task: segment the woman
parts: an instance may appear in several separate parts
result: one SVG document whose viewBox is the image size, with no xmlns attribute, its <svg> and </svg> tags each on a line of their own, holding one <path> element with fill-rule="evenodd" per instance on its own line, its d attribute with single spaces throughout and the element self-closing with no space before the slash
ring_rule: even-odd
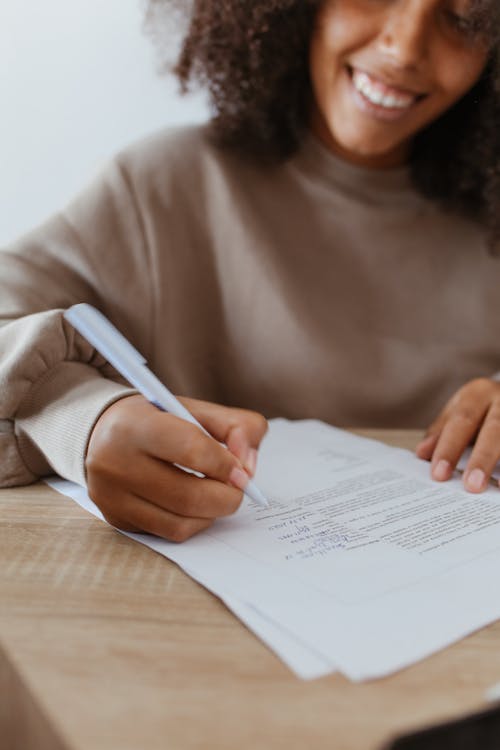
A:
<svg viewBox="0 0 500 750">
<path fill-rule="evenodd" d="M 316 417 L 342 426 L 431 426 L 417 453 L 431 462 L 434 479 L 447 480 L 467 443 L 478 437 L 463 480 L 470 492 L 482 491 L 500 454 L 500 386 L 493 377 L 500 370 L 498 262 L 492 250 L 499 235 L 500 177 L 498 11 L 492 0 L 471 5 L 465 0 L 279 0 L 254 3 L 195 1 L 176 72 L 185 87 L 193 77 L 209 87 L 215 113 L 210 127 L 159 133 L 118 156 L 101 178 L 64 211 L 1 255 L 0 314 L 7 323 L 0 331 L 2 485 L 19 484 L 53 471 L 83 483 L 112 525 L 182 541 L 238 507 L 267 425 L 263 416 Z M 188 407 L 214 436 L 228 444 L 229 452 L 191 426 L 158 411 L 130 389 L 62 319 L 62 309 L 82 300 L 96 304 L 128 336 L 172 390 L 189 395 Z M 205 473 L 203 480 L 179 470 L 174 463 Z"/>
</svg>

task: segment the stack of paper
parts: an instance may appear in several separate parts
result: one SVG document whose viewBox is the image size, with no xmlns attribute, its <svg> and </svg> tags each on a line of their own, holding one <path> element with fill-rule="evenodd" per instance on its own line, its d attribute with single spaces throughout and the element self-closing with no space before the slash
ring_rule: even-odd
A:
<svg viewBox="0 0 500 750">
<path fill-rule="evenodd" d="M 354 681 L 383 676 L 417 661 L 500 617 L 500 597 L 496 596 L 500 566 L 500 491 L 492 487 L 479 496 L 465 492 L 458 477 L 440 485 L 430 480 L 428 463 L 417 460 L 410 452 L 358 437 L 316 421 L 273 420 L 260 453 L 256 483 L 272 501 L 266 510 L 246 500 L 234 516 L 219 520 L 207 531 L 179 546 L 148 535 L 126 534 L 178 563 L 188 574 L 214 593 L 302 678 L 314 678 L 338 669 Z M 101 513 L 87 497 L 85 490 L 58 478 L 49 483 L 102 519 Z"/>
</svg>

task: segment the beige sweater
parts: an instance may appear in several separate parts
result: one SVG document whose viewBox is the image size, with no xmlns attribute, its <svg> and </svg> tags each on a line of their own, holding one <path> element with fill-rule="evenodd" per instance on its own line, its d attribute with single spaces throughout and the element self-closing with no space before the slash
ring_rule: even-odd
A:
<svg viewBox="0 0 500 750">
<path fill-rule="evenodd" d="M 459 386 L 475 376 L 490 375 L 500 369 L 500 261 L 488 256 L 479 229 L 461 218 L 445 214 L 413 191 L 406 168 L 385 172 L 369 171 L 339 161 L 310 136 L 298 155 L 282 166 L 270 169 L 244 162 L 234 154 L 210 146 L 203 127 L 158 133 L 121 153 L 71 205 L 0 254 L 0 404 L 0 486 L 26 483 L 53 471 L 84 484 L 83 461 L 89 434 L 97 418 L 109 404 L 129 392 L 103 360 L 62 320 L 61 309 L 85 300 L 99 307 L 145 355 L 154 371 L 176 393 L 259 410 L 267 416 L 316 417 L 341 426 L 426 426 Z"/>
</svg>

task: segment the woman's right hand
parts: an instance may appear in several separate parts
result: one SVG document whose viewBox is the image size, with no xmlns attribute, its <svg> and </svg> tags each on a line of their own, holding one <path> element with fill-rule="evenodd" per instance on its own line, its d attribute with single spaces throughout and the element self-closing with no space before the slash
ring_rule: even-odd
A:
<svg viewBox="0 0 500 750">
<path fill-rule="evenodd" d="M 89 495 L 112 526 L 125 531 L 150 533 L 175 542 L 181 542 L 210 526 L 216 518 L 232 514 L 238 509 L 243 497 L 242 490 L 255 471 L 258 447 L 268 427 L 264 416 L 247 410 L 231 408 L 193 399 L 180 399 L 185 406 L 215 439 L 208 437 L 196 426 L 152 406 L 143 396 L 135 395 L 119 400 L 105 410 L 96 423 L 90 437 L 86 458 L 87 480 Z M 186 472 L 173 464 L 188 468 L 203 474 L 203 478 Z"/>
</svg>

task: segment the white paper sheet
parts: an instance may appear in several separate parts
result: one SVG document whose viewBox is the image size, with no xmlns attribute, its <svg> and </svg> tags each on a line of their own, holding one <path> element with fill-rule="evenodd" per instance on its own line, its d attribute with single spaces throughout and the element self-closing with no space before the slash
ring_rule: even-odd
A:
<svg viewBox="0 0 500 750">
<path fill-rule="evenodd" d="M 272 501 L 269 510 L 245 502 L 235 516 L 217 521 L 211 529 L 179 546 L 147 536 L 149 546 L 176 561 L 195 577 L 203 570 L 203 583 L 227 602 L 240 602 L 251 626 L 252 616 L 261 614 L 259 622 L 275 623 L 271 641 L 293 637 L 331 668 L 336 664 L 350 679 L 359 680 L 385 675 L 421 659 L 500 616 L 500 598 L 496 596 L 500 554 L 500 493 L 492 488 L 479 496 L 465 493 L 458 478 L 444 484 L 431 482 L 428 463 L 419 461 L 411 453 L 349 434 L 314 421 L 292 423 L 274 419 L 261 453 L 256 482 Z"/>
</svg>

